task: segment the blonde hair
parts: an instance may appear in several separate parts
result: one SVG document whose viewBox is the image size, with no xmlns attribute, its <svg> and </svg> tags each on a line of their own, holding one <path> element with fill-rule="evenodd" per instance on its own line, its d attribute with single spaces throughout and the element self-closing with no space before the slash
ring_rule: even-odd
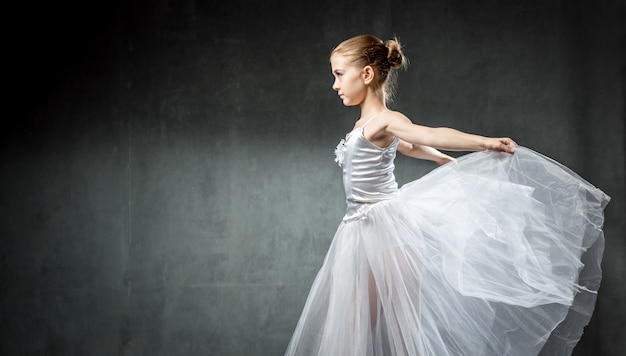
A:
<svg viewBox="0 0 626 356">
<path fill-rule="evenodd" d="M 332 50 L 331 55 L 338 54 L 346 57 L 350 63 L 361 68 L 370 65 L 378 74 L 377 78 L 372 84 L 376 94 L 382 99 L 385 105 L 392 100 L 395 93 L 396 75 L 396 69 L 404 68 L 407 64 L 407 60 L 402 51 L 402 47 L 396 38 L 385 41 L 383 41 L 375 36 L 367 34 L 363 34 L 348 39 L 342 42 Z"/>
</svg>

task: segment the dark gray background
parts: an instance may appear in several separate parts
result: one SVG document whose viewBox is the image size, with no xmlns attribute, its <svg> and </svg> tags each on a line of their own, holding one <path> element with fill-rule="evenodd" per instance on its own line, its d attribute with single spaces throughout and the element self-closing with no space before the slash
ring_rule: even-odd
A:
<svg viewBox="0 0 626 356">
<path fill-rule="evenodd" d="M 0 352 L 7 355 L 281 355 L 289 340 L 311 284 L 344 210 L 340 172 L 333 160 L 333 148 L 357 118 L 358 110 L 343 107 L 332 90 L 328 54 L 339 41 L 360 33 L 373 33 L 384 39 L 398 35 L 412 64 L 400 74 L 396 107 L 420 124 L 451 127 L 487 135 L 506 135 L 569 166 L 614 198 L 606 210 L 604 276 L 595 314 L 574 354 L 579 355 L 616 355 L 626 349 L 624 263 L 626 252 L 624 84 L 626 43 L 623 1 L 343 1 L 220 1 L 147 1 L 26 4 L 6 8 L 5 17 L 15 22 L 5 32 L 5 110 L 2 134 L 0 282 Z M 403 184 L 433 169 L 435 164 L 398 157 L 397 178 Z"/>
</svg>

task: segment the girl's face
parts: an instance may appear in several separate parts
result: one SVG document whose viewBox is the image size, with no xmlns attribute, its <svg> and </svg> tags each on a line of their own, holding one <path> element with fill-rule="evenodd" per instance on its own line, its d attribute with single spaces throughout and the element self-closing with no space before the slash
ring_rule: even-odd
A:
<svg viewBox="0 0 626 356">
<path fill-rule="evenodd" d="M 332 87 L 337 93 L 345 106 L 353 106 L 362 103 L 366 95 L 367 89 L 363 76 L 363 70 L 349 63 L 347 57 L 337 54 L 333 54 L 330 59 L 332 73 L 335 79 Z"/>
</svg>

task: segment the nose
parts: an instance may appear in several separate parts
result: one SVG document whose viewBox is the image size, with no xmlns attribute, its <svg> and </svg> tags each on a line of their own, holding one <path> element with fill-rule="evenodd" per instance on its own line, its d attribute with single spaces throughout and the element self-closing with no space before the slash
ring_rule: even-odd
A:
<svg viewBox="0 0 626 356">
<path fill-rule="evenodd" d="M 339 86 L 338 80 L 336 79 L 335 79 L 332 86 L 333 90 L 338 91 L 340 87 Z"/>
</svg>

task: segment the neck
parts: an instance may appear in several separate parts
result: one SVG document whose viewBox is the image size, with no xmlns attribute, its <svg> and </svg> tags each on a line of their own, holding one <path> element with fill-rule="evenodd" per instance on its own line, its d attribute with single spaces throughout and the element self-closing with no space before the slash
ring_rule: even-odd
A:
<svg viewBox="0 0 626 356">
<path fill-rule="evenodd" d="M 374 96 L 375 98 L 368 96 L 360 105 L 361 117 L 366 119 L 371 117 L 387 109 L 383 101 Z M 373 99 L 368 100 L 369 98 Z"/>
</svg>

